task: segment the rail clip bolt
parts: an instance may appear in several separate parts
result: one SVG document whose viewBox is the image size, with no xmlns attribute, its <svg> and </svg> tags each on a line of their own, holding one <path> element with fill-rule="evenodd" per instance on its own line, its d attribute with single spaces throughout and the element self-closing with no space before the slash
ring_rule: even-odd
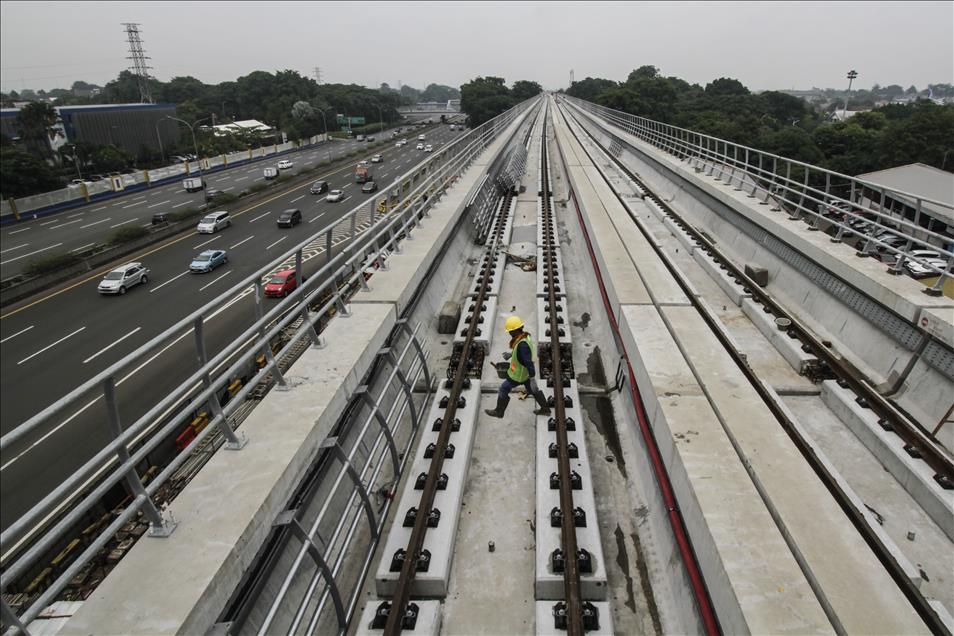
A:
<svg viewBox="0 0 954 636">
<path fill-rule="evenodd" d="M 907 534 L 907 539 L 910 541 L 914 541 L 916 536 L 915 532 L 911 531 L 910 530 Z"/>
<path fill-rule="evenodd" d="M 488 544 L 488 551 L 492 553 L 495 552 L 495 542 L 493 541 L 489 541 Z"/>
</svg>

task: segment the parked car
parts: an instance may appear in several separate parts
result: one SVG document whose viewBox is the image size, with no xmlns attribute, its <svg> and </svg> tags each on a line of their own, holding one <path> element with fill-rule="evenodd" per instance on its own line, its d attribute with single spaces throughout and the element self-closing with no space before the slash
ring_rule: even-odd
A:
<svg viewBox="0 0 954 636">
<path fill-rule="evenodd" d="M 292 227 L 302 222 L 302 215 L 300 209 L 290 209 L 282 212 L 277 219 L 277 223 L 278 227 Z"/>
<path fill-rule="evenodd" d="M 220 265 L 226 264 L 228 260 L 225 250 L 206 250 L 195 257 L 190 264 L 190 272 L 195 273 L 208 273 Z"/>
<path fill-rule="evenodd" d="M 288 169 L 292 168 L 295 164 L 291 161 L 286 159 L 278 162 L 277 167 L 280 170 Z"/>
<path fill-rule="evenodd" d="M 119 267 L 109 272 L 100 283 L 97 288 L 99 293 L 105 295 L 109 295 L 113 294 L 124 295 L 129 288 L 139 284 L 146 284 L 150 271 L 139 262 L 130 262 Z"/>
<path fill-rule="evenodd" d="M 362 186 L 361 191 L 363 193 L 372 193 L 378 190 L 378 187 L 375 181 L 368 181 Z"/>
<path fill-rule="evenodd" d="M 296 289 L 298 283 L 295 269 L 287 269 L 278 272 L 273 275 L 266 284 L 264 288 L 264 295 L 268 297 L 284 297 Z M 307 279 L 302 276 L 302 283 Z"/>
<path fill-rule="evenodd" d="M 377 154 L 371 157 L 371 163 L 383 163 L 383 157 L 381 154 Z"/>
<path fill-rule="evenodd" d="M 325 181 L 317 181 L 310 187 L 310 194 L 322 194 L 328 190 L 328 183 Z"/>
<path fill-rule="evenodd" d="M 331 202 L 338 202 L 344 200 L 344 194 L 342 190 L 332 190 L 326 197 L 326 201 Z"/>
<path fill-rule="evenodd" d="M 231 222 L 228 211 L 216 211 L 205 216 L 198 224 L 197 229 L 197 233 L 212 233 L 230 226 Z"/>
</svg>

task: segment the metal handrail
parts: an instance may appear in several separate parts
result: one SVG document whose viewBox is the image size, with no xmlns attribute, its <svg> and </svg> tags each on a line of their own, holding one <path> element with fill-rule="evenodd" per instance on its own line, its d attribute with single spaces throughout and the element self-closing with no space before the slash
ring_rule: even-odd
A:
<svg viewBox="0 0 954 636">
<path fill-rule="evenodd" d="M 67 501 L 73 508 L 53 524 L 52 530 L 43 529 L 23 554 L 15 555 L 0 577 L 0 589 L 4 589 L 19 577 L 89 510 L 109 488 L 125 479 L 135 494 L 132 502 L 19 618 L 24 625 L 37 616 L 122 525 L 143 510 L 155 535 L 171 532 L 175 525 L 151 504 L 151 496 L 214 430 L 220 430 L 230 442 L 225 448 L 241 449 L 245 442 L 233 433 L 227 421 L 256 384 L 272 374 L 281 389 L 285 385 L 277 360 L 307 337 L 318 345 L 314 324 L 331 310 L 346 311 L 345 300 L 335 282 L 346 275 L 346 285 L 364 284 L 363 263 L 395 248 L 402 236 L 407 236 L 443 192 L 506 126 L 538 99 L 532 98 L 465 134 L 400 177 L 379 195 L 355 208 L 172 326 L 0 438 L 0 451 L 8 449 L 99 388 L 113 414 L 111 428 L 112 440 L 4 531 L 0 537 L 3 552 L 8 554 L 13 543 L 22 544 L 52 508 Z M 169 346 L 192 334 L 201 363 L 198 370 L 125 429 L 120 425 L 115 400 L 115 378 L 130 366 L 149 363 L 148 355 Z M 135 466 L 204 404 L 209 404 L 214 415 L 209 423 L 146 488 L 139 479 Z M 203 324 L 249 292 L 250 285 L 255 294 L 256 317 L 251 326 L 210 359 L 206 357 Z M 306 249 L 323 243 L 327 259 L 319 271 L 267 312 L 263 311 L 262 279 L 284 263 L 293 261 L 300 275 Z M 233 375 L 264 352 L 267 363 L 226 405 L 220 405 L 217 396 Z M 275 354 L 271 351 L 271 340 L 300 316 L 304 326 Z M 92 491 L 76 503 L 77 490 L 91 474 L 110 470 Z M 313 315 L 307 307 L 334 285 L 333 297 Z M 362 233 L 357 230 L 358 218 L 367 210 L 369 227 Z M 390 219 L 380 218 L 376 210 L 381 203 L 393 212 Z M 335 254 L 335 237 L 342 229 L 341 238 L 350 242 Z M 235 356 L 235 360 L 226 372 L 216 374 L 216 369 Z M 394 188 L 405 195 L 392 207 L 391 199 Z M 187 400 L 198 382 L 204 388 Z M 159 415 L 177 410 L 171 417 L 160 421 Z M 14 616 L 4 601 L 4 616 Z M 147 436 L 137 449 L 130 448 Z"/>
<path fill-rule="evenodd" d="M 907 260 L 914 261 L 939 277 L 933 286 L 923 291 L 938 296 L 946 280 L 953 278 L 954 252 L 944 246 L 952 241 L 951 237 L 928 229 L 919 224 L 926 204 L 948 210 L 954 218 L 954 205 L 916 194 L 883 186 L 806 163 L 724 140 L 712 136 L 630 114 L 563 94 L 562 99 L 577 109 L 595 116 L 684 161 L 692 163 L 698 172 L 707 169 L 707 174 L 739 190 L 750 190 L 747 195 L 754 198 L 758 192 L 763 204 L 773 201 L 777 209 L 789 208 L 793 221 L 804 215 L 812 219 L 811 228 L 817 230 L 821 222 L 839 228 L 832 242 L 841 242 L 844 237 L 856 235 L 865 241 L 857 256 L 869 256 L 876 247 L 896 256 L 888 272 L 900 275 Z M 915 201 L 916 215 L 914 221 L 892 216 L 884 206 L 886 199 L 891 196 Z M 926 248 L 940 254 L 948 263 L 940 268 L 911 251 Z M 904 246 L 896 247 L 885 242 L 881 231 L 905 238 Z M 818 210 L 840 205 L 843 220 L 831 219 Z M 864 198 L 864 191 L 880 192 L 880 202 Z M 865 222 L 865 230 L 849 226 L 848 221 Z M 847 197 L 835 194 L 836 188 L 847 192 Z"/>
</svg>

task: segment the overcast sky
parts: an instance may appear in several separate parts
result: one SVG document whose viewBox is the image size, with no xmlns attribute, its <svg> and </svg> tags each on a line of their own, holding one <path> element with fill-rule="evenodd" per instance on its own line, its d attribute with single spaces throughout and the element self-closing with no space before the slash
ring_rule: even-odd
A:
<svg viewBox="0 0 954 636">
<path fill-rule="evenodd" d="M 631 69 L 649 63 L 664 73 L 702 84 L 720 76 L 735 77 L 752 89 L 844 87 L 849 68 L 859 72 L 855 87 L 894 84 L 925 86 L 929 83 L 954 83 L 954 3 L 949 2 L 579 3 L 341 2 L 327 3 L 233 2 L 0 2 L 0 89 L 68 87 L 79 79 L 103 85 L 129 64 L 123 22 L 139 22 L 154 77 L 164 80 L 189 74 L 209 83 L 231 80 L 255 70 L 293 69 L 310 76 L 320 66 L 324 82 L 423 86 L 432 82 L 457 86 L 479 75 L 534 80 L 551 89 L 565 87 L 572 68 L 578 81 L 590 75 L 623 80 Z"/>
</svg>

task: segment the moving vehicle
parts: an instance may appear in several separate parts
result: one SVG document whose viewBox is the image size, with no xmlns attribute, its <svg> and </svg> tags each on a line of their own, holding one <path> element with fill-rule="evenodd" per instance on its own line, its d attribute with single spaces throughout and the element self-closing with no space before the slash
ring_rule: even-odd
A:
<svg viewBox="0 0 954 636">
<path fill-rule="evenodd" d="M 277 167 L 280 170 L 288 169 L 292 168 L 295 164 L 291 161 L 286 159 L 278 162 Z"/>
<path fill-rule="evenodd" d="M 428 153 L 433 151 L 433 147 L 431 144 L 427 144 L 424 148 L 424 152 L 426 152 Z"/>
<path fill-rule="evenodd" d="M 361 193 L 372 193 L 378 190 L 378 187 L 375 181 L 367 181 L 361 189 Z"/>
<path fill-rule="evenodd" d="M 366 140 L 365 136 L 366 135 L 360 134 L 356 136 L 356 141 L 364 141 Z"/>
<path fill-rule="evenodd" d="M 418 136 L 418 140 L 420 141 L 424 141 L 426 138 L 427 137 L 423 134 L 421 134 Z"/>
<path fill-rule="evenodd" d="M 220 198 L 225 194 L 223 191 L 215 189 L 206 190 L 205 198 L 207 202 L 211 202 L 216 199 Z"/>
<path fill-rule="evenodd" d="M 287 269 L 275 273 L 266 284 L 264 288 L 264 295 L 267 297 L 283 297 L 295 290 L 298 284 L 296 273 L 295 269 Z M 306 280 L 303 275 L 302 282 Z"/>
<path fill-rule="evenodd" d="M 365 183 L 372 180 L 372 176 L 370 168 L 366 166 L 360 165 L 356 167 L 355 176 L 355 183 Z"/>
<path fill-rule="evenodd" d="M 194 258 L 190 265 L 190 272 L 195 273 L 208 273 L 220 265 L 226 264 L 228 260 L 225 250 L 205 250 Z"/>
<path fill-rule="evenodd" d="M 277 219 L 277 227 L 292 227 L 302 222 L 302 215 L 300 209 L 290 209 L 282 212 Z"/>
<path fill-rule="evenodd" d="M 423 143 L 419 143 L 416 145 L 416 149 L 419 150 L 424 150 L 425 145 Z"/>
<path fill-rule="evenodd" d="M 371 142 L 375 141 L 375 137 L 373 136 L 367 136 L 366 139 L 366 141 Z"/>
<path fill-rule="evenodd" d="M 266 180 L 270 180 L 279 177 L 279 172 L 278 168 L 274 167 L 265 167 L 263 173 L 263 175 Z"/>
<path fill-rule="evenodd" d="M 130 262 L 119 267 L 109 272 L 100 283 L 97 288 L 99 293 L 104 295 L 111 294 L 124 295 L 129 288 L 139 284 L 145 284 L 150 271 L 139 262 Z"/>
<path fill-rule="evenodd" d="M 188 178 L 183 180 L 182 184 L 184 189 L 190 193 L 199 191 L 204 189 L 206 185 L 204 181 L 200 178 Z"/>
<path fill-rule="evenodd" d="M 381 154 L 377 154 L 371 157 L 371 163 L 383 163 L 383 157 Z"/>
<path fill-rule="evenodd" d="M 317 181 L 310 187 L 310 194 L 322 194 L 328 190 L 328 183 L 325 181 Z"/>
<path fill-rule="evenodd" d="M 169 224 L 170 218 L 170 214 L 167 212 L 159 212 L 152 215 L 151 224 L 154 226 L 164 226 Z"/>
<path fill-rule="evenodd" d="M 331 202 L 338 202 L 344 199 L 344 194 L 342 190 L 331 190 L 326 197 L 326 201 Z"/>
<path fill-rule="evenodd" d="M 212 233 L 230 226 L 231 222 L 228 211 L 216 211 L 205 216 L 198 224 L 197 229 L 197 233 Z"/>
</svg>

